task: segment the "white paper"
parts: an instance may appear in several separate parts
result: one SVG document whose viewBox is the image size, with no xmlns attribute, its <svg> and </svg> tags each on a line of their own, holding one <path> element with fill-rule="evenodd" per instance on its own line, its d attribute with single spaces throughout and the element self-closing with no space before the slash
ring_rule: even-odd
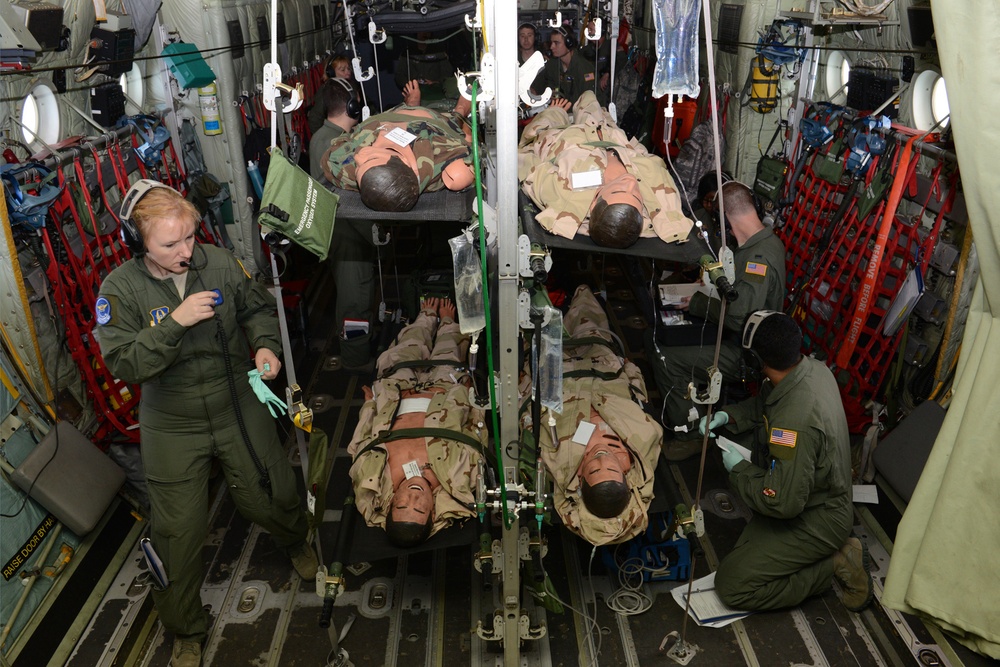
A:
<svg viewBox="0 0 1000 667">
<path fill-rule="evenodd" d="M 420 466 L 416 460 L 411 461 L 403 464 L 402 468 L 407 479 L 421 476 Z"/>
<path fill-rule="evenodd" d="M 870 485 L 853 485 L 853 502 L 859 503 L 878 504 L 879 502 L 876 484 L 872 484 Z"/>
<path fill-rule="evenodd" d="M 733 446 L 743 457 L 747 461 L 751 461 L 751 457 L 752 453 L 750 449 L 744 447 L 722 435 L 717 435 L 717 445 L 721 450 L 725 451 L 729 445 Z"/>
<path fill-rule="evenodd" d="M 572 438 L 573 442 L 583 445 L 587 445 L 588 442 L 595 429 L 595 424 L 585 421 L 581 421 L 578 425 L 578 427 Z"/>
<path fill-rule="evenodd" d="M 715 572 L 692 582 L 691 593 L 691 603 L 688 612 L 691 617 L 700 626 L 719 628 L 750 615 L 752 612 L 734 609 L 724 604 L 715 590 Z M 686 607 L 689 584 L 685 583 L 671 590 L 672 597 L 682 609 Z"/>
<path fill-rule="evenodd" d="M 385 138 L 402 147 L 406 147 L 417 138 L 415 135 L 401 128 L 397 127 L 385 134 Z"/>
<path fill-rule="evenodd" d="M 573 172 L 571 175 L 571 186 L 573 190 L 577 190 L 587 188 L 599 187 L 603 184 L 602 172 L 597 170 L 582 172 Z"/>
</svg>

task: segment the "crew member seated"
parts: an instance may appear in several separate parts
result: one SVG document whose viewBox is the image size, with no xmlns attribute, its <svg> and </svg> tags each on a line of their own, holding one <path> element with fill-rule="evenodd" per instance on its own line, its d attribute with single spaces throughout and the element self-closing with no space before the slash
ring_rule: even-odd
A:
<svg viewBox="0 0 1000 667">
<path fill-rule="evenodd" d="M 378 379 L 371 388 L 365 387 L 365 400 L 348 451 L 354 460 L 350 470 L 357 508 L 369 526 L 384 527 L 388 539 L 398 547 L 414 547 L 454 522 L 474 516 L 474 491 L 478 477 L 478 464 L 487 442 L 484 411 L 474 403 L 461 369 L 470 341 L 455 322 L 456 306 L 448 299 L 428 298 L 416 320 L 401 331 L 392 347 L 382 353 L 377 362 Z"/>
<path fill-rule="evenodd" d="M 315 179 L 320 180 L 324 177 L 323 170 L 323 157 L 332 140 L 349 132 L 359 122 L 361 115 L 361 106 L 354 88 L 348 80 L 338 77 L 325 80 L 318 92 L 316 105 L 323 110 L 323 123 L 313 133 L 308 148 L 310 164 L 310 175 Z"/>
<path fill-rule="evenodd" d="M 640 237 L 657 237 L 666 242 L 685 241 L 694 223 L 682 214 L 680 198 L 662 159 L 648 153 L 642 145 L 626 136 L 598 103 L 593 91 L 585 91 L 573 107 L 574 123 L 570 124 L 569 103 L 565 100 L 555 100 L 526 126 L 519 143 L 518 175 L 524 191 L 542 211 L 535 218 L 543 228 L 555 234 L 572 239 L 578 233 L 588 234 L 597 245 L 615 248 L 628 248 Z"/>
<path fill-rule="evenodd" d="M 404 103 L 385 113 L 374 115 L 357 125 L 351 133 L 333 140 L 324 159 L 324 174 L 329 182 L 338 188 L 359 191 L 364 204 L 373 210 L 391 212 L 405 212 L 413 208 L 421 193 L 443 190 L 461 191 L 475 182 L 470 147 L 471 135 L 464 119 L 471 109 L 471 103 L 460 96 L 453 112 L 439 112 L 420 106 L 420 89 L 416 81 L 410 81 L 404 90 Z"/>
<path fill-rule="evenodd" d="M 594 63 L 585 59 L 578 51 L 576 38 L 565 27 L 556 27 L 549 36 L 550 57 L 531 85 L 532 92 L 538 96 L 548 88 L 552 90 L 553 97 L 567 100 L 571 104 L 576 103 L 581 95 L 588 90 L 592 91 L 595 85 Z"/>
<path fill-rule="evenodd" d="M 867 570 L 868 555 L 864 544 L 850 536 L 853 517 L 849 431 L 837 381 L 824 363 L 801 355 L 801 331 L 793 319 L 781 312 L 759 311 L 748 317 L 741 344 L 759 359 L 766 381 L 759 395 L 715 413 L 709 425 L 703 416 L 699 430 L 725 428 L 733 432 L 752 435 L 752 456 L 749 462 L 730 444 L 721 455 L 733 489 L 755 514 L 731 551 L 720 563 L 715 580 L 715 588 L 724 602 L 738 609 L 767 610 L 796 606 L 808 597 L 828 590 L 834 577 L 842 584 L 844 605 L 851 611 L 862 611 L 872 600 L 872 582 Z"/>
<path fill-rule="evenodd" d="M 647 513 L 653 497 L 654 470 L 661 446 L 662 428 L 642 410 L 640 401 L 646 401 L 646 389 L 640 370 L 629 361 L 622 359 L 611 346 L 611 335 L 606 315 L 589 287 L 580 286 L 562 323 L 571 338 L 563 342 L 563 408 L 561 414 L 543 408 L 539 433 L 542 461 L 553 481 L 553 505 L 562 522 L 573 532 L 594 545 L 624 542 L 645 530 L 648 520 Z M 530 413 L 527 409 L 521 425 L 523 432 L 531 432 Z M 522 380 L 521 395 L 530 395 L 529 377 Z M 556 443 L 548 425 L 550 416 L 555 419 Z M 529 467 L 535 454 L 526 452 L 522 458 Z M 581 344 L 573 345 L 572 340 L 580 340 Z"/>
</svg>

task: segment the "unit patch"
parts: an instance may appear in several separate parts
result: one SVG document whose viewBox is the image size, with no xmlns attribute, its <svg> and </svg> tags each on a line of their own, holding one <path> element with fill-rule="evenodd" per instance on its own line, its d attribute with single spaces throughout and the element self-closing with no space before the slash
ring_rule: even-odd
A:
<svg viewBox="0 0 1000 667">
<path fill-rule="evenodd" d="M 776 495 L 776 491 L 773 489 L 766 487 L 764 487 L 762 492 L 764 496 L 768 497 L 769 498 L 774 498 Z"/>
<path fill-rule="evenodd" d="M 780 445 L 792 448 L 796 447 L 797 436 L 797 432 L 793 430 L 772 428 L 770 434 L 769 442 L 776 445 Z"/>
<path fill-rule="evenodd" d="M 766 277 L 768 265 L 756 262 L 747 262 L 745 272 L 748 274 L 762 277 Z"/>
<path fill-rule="evenodd" d="M 105 325 L 111 321 L 112 313 L 111 305 L 109 301 L 106 297 L 102 296 L 97 299 L 95 306 L 95 311 L 97 323 L 100 325 Z"/>
<path fill-rule="evenodd" d="M 150 326 L 154 326 L 160 323 L 164 319 L 166 318 L 170 311 L 169 307 L 163 306 L 152 309 L 150 312 L 151 319 Z"/>
</svg>

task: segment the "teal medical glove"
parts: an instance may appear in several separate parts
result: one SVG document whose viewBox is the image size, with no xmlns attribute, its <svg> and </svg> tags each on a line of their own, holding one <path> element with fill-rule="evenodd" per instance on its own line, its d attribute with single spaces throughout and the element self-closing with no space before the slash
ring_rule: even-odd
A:
<svg viewBox="0 0 1000 667">
<path fill-rule="evenodd" d="M 269 411 L 274 418 L 278 418 L 287 412 L 287 404 L 271 391 L 263 382 L 260 371 L 252 370 L 248 372 L 249 382 L 255 394 L 260 401 L 267 406 Z"/>
<path fill-rule="evenodd" d="M 710 433 L 713 430 L 729 423 L 729 417 L 727 413 L 723 411 L 717 411 L 712 416 L 711 422 L 707 424 L 707 429 Z M 704 435 L 706 431 L 706 427 L 707 417 L 702 417 L 699 423 L 699 433 Z M 713 433 L 710 437 L 714 437 Z"/>
<path fill-rule="evenodd" d="M 722 454 L 723 462 L 727 472 L 731 472 L 735 466 L 735 465 L 744 460 L 743 456 L 736 448 L 728 444 Z"/>
</svg>

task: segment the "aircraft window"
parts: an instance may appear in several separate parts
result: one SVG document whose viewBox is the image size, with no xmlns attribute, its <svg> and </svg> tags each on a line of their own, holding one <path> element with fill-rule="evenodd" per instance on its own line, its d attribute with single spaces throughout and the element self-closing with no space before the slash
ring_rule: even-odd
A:
<svg viewBox="0 0 1000 667">
<path fill-rule="evenodd" d="M 126 113 L 129 115 L 135 115 L 141 113 L 145 94 L 143 78 L 137 64 L 134 62 L 130 71 L 121 75 L 119 79 L 119 83 L 122 90 L 126 96 Z"/>
<path fill-rule="evenodd" d="M 913 126 L 919 131 L 928 131 L 939 119 L 948 113 L 946 109 L 938 118 L 933 108 L 933 91 L 937 90 L 937 83 L 943 80 L 939 73 L 933 70 L 925 70 L 913 79 L 912 90 L 912 114 Z M 945 107 L 947 107 L 947 97 L 943 90 L 943 82 L 940 97 L 943 97 Z"/>
<path fill-rule="evenodd" d="M 31 144 L 36 143 L 38 139 L 47 143 L 55 143 L 59 137 L 60 128 L 58 108 L 54 90 L 49 84 L 40 81 L 32 87 L 22 103 L 21 117 L 22 129 L 22 134 L 26 143 Z"/>
<path fill-rule="evenodd" d="M 830 101 L 836 104 L 845 104 L 847 96 L 847 89 L 846 85 L 848 81 L 851 67 L 850 61 L 842 51 L 831 51 L 827 59 L 826 68 L 826 91 Z M 844 86 L 843 90 L 838 94 L 835 93 Z"/>
<path fill-rule="evenodd" d="M 935 123 L 941 123 L 940 130 L 946 128 L 950 120 L 950 106 L 944 77 L 939 77 L 933 85 L 931 95 L 931 111 Z"/>
</svg>

